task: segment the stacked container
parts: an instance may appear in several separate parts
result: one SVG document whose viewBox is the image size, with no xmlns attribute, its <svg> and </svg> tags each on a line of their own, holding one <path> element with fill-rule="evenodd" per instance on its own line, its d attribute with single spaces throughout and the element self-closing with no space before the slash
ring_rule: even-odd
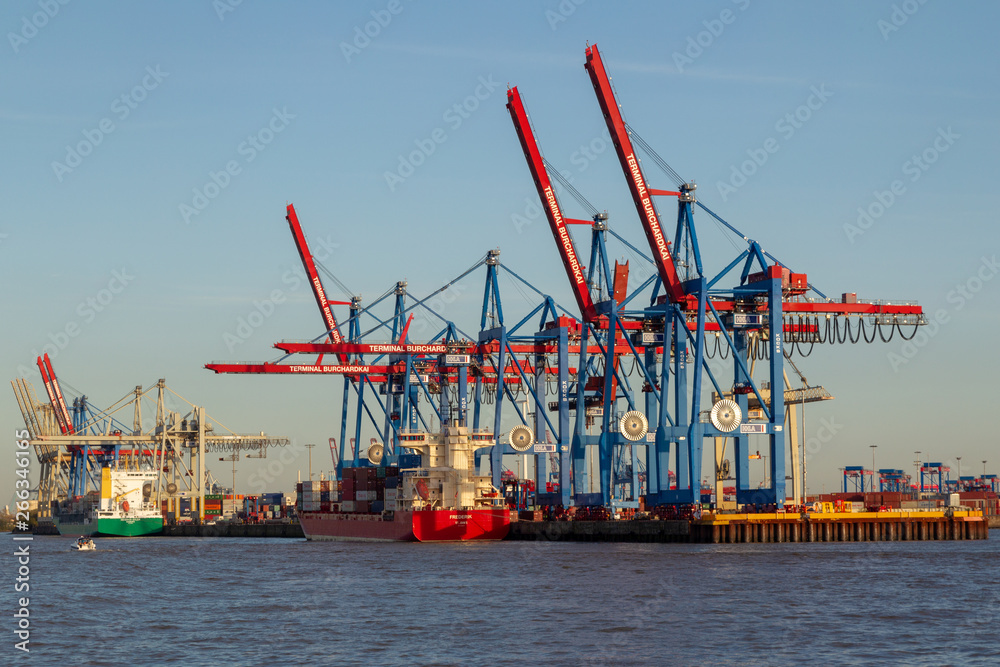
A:
<svg viewBox="0 0 1000 667">
<path fill-rule="evenodd" d="M 302 507 L 303 511 L 308 512 L 316 512 L 321 510 L 321 482 L 315 481 L 302 482 L 302 496 L 303 500 Z"/>
<path fill-rule="evenodd" d="M 279 506 L 284 505 L 284 493 L 265 493 L 260 495 L 260 502 L 265 505 L 272 506 Z"/>
<path fill-rule="evenodd" d="M 356 511 L 355 503 L 356 501 L 356 492 L 355 485 L 356 483 L 355 468 L 344 468 L 342 472 L 341 489 L 341 510 L 345 512 L 352 512 Z"/>
<path fill-rule="evenodd" d="M 222 515 L 225 517 L 235 516 L 242 506 L 242 501 L 244 497 L 239 495 L 236 496 L 232 495 L 224 495 L 222 501 Z"/>
<path fill-rule="evenodd" d="M 344 468 L 340 491 L 341 505 L 341 510 L 345 512 L 368 513 L 380 513 L 385 509 L 395 509 L 395 494 L 391 499 L 393 504 L 387 504 L 386 489 L 396 490 L 398 483 L 399 468 L 394 466 Z"/>
<path fill-rule="evenodd" d="M 398 497 L 399 478 L 397 470 L 396 474 L 386 477 L 385 482 L 384 497 L 385 505 L 383 509 L 393 511 L 399 509 L 397 501 Z"/>
<path fill-rule="evenodd" d="M 222 514 L 223 496 L 218 494 L 204 496 L 204 501 L 205 505 L 204 514 L 207 517 L 217 517 Z"/>
<path fill-rule="evenodd" d="M 355 511 L 359 513 L 369 513 L 370 494 L 374 489 L 375 468 L 354 468 L 355 480 L 355 494 L 356 502 Z"/>
<path fill-rule="evenodd" d="M 329 512 L 331 508 L 331 480 L 322 480 L 319 482 L 320 488 L 320 511 Z"/>
</svg>

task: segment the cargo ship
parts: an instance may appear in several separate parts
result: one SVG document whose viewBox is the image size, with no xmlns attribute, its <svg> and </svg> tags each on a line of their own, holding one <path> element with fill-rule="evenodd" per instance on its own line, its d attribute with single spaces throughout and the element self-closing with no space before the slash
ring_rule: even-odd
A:
<svg viewBox="0 0 1000 667">
<path fill-rule="evenodd" d="M 500 492 L 492 486 L 490 477 L 475 475 L 474 451 L 493 443 L 471 435 L 467 426 L 450 426 L 437 433 L 406 433 L 400 435 L 400 446 L 416 453 L 399 455 L 396 465 L 377 465 L 381 461 L 381 445 L 375 444 L 369 451 L 369 460 L 376 465 L 343 468 L 341 479 L 303 482 L 297 489 L 297 509 L 303 532 L 309 541 L 446 541 L 501 540 L 507 536 L 512 517 Z"/>
<path fill-rule="evenodd" d="M 60 535 L 73 536 L 132 537 L 159 534 L 163 528 L 162 513 L 151 500 L 152 490 L 157 478 L 156 472 L 125 471 L 104 467 L 102 471 L 100 498 L 88 496 L 61 503 L 53 518 Z"/>
</svg>

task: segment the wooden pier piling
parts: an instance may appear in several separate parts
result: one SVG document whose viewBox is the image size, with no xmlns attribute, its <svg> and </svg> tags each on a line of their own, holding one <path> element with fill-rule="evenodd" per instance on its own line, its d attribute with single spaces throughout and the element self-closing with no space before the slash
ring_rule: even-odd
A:
<svg viewBox="0 0 1000 667">
<path fill-rule="evenodd" d="M 728 544 L 753 543 L 845 542 L 887 542 L 933 540 L 967 540 L 988 538 L 988 520 L 978 511 L 951 511 L 945 512 L 894 511 L 865 513 L 753 514 L 705 514 L 701 519 L 688 521 L 677 520 L 561 521 L 520 521 L 513 524 L 508 539 L 519 540 L 633 542 L 683 542 Z"/>
</svg>

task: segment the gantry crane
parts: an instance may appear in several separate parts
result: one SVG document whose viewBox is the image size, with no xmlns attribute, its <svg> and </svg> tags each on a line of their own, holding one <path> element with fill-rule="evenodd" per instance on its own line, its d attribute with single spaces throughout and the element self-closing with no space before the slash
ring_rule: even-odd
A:
<svg viewBox="0 0 1000 667">
<path fill-rule="evenodd" d="M 765 399 L 749 368 L 750 346 L 766 339 L 770 387 L 780 387 L 785 378 L 782 362 L 786 352 L 781 340 L 790 333 L 794 342 L 818 335 L 818 323 L 802 322 L 801 314 L 870 315 L 892 327 L 903 323 L 919 325 L 923 321 L 920 306 L 883 304 L 817 303 L 797 299 L 811 288 L 804 274 L 794 274 L 778 262 L 769 265 L 759 245 L 743 236 L 750 247 L 710 281 L 704 273 L 693 214 L 696 185 L 684 181 L 670 168 L 677 190 L 660 190 L 650 187 L 618 104 L 597 45 L 587 47 L 585 63 L 657 269 L 660 285 L 666 294 L 640 313 L 626 313 L 612 299 L 598 304 L 600 322 L 581 307 L 584 342 L 591 324 L 605 329 L 606 369 L 616 368 L 615 346 L 619 333 L 629 336 L 628 318 L 641 322 L 641 334 L 632 333 L 637 342 L 655 344 L 645 347 L 646 403 L 644 416 L 632 409 L 618 421 L 617 394 L 610 385 L 617 373 L 606 373 L 600 450 L 602 499 L 607 505 L 612 483 L 612 463 L 616 448 L 646 432 L 646 422 L 657 421 L 652 445 L 648 450 L 648 504 L 699 503 L 703 437 L 734 437 L 738 502 L 775 505 L 784 501 L 784 391 L 771 391 Z M 516 88 L 508 92 L 508 106 L 558 245 L 565 232 L 556 224 L 562 215 L 548 181 Z M 731 349 L 734 363 L 732 390 L 724 393 L 706 364 L 706 334 L 713 321 Z M 768 436 L 771 487 L 751 490 L 749 486 L 748 443 L 750 433 Z M 666 234 L 654 200 L 656 196 L 678 197 L 678 212 L 673 245 Z M 711 381 L 720 397 L 727 393 L 733 396 L 713 405 L 711 423 L 701 422 L 702 377 Z M 751 393 L 767 418 L 751 425 L 741 423 L 749 408 Z M 725 290 L 715 286 L 740 263 L 744 263 L 739 285 Z M 673 365 L 673 405 L 668 404 L 671 356 Z M 785 322 L 784 313 L 800 313 L 800 323 Z M 672 467 L 677 472 L 678 486 L 670 489 L 669 473 Z M 664 345 L 657 369 L 655 345 Z M 577 378 L 581 403 L 585 385 Z M 561 260 L 568 267 L 564 242 Z M 582 438 L 578 427 L 574 442 Z M 755 262 L 760 271 L 751 274 Z M 681 247 L 686 254 L 681 263 Z"/>
<path fill-rule="evenodd" d="M 198 499 L 197 511 L 201 513 L 211 474 L 206 468 L 204 456 L 206 452 L 224 452 L 236 455 L 243 451 L 263 451 L 267 447 L 289 445 L 288 438 L 273 438 L 262 433 L 238 435 L 217 424 L 217 430 L 203 407 L 192 405 L 177 395 L 172 395 L 189 406 L 190 411 L 183 415 L 167 408 L 168 387 L 163 379 L 146 389 L 140 386 L 107 409 L 97 409 L 83 395 L 75 398 L 78 420 L 71 432 L 65 432 L 55 419 L 45 418 L 49 407 L 35 403 L 31 382 L 19 377 L 12 385 L 40 466 L 38 486 L 40 517 L 51 517 L 52 503 L 85 497 L 101 489 L 101 468 L 123 466 L 128 469 L 156 472 L 158 478 L 152 490 L 152 502 L 169 501 L 171 511 L 178 512 L 180 497 Z M 141 403 L 144 398 L 155 398 L 156 409 L 152 427 L 143 428 Z M 54 376 L 50 360 L 42 358 L 40 368 L 44 381 L 51 383 Z M 130 408 L 132 412 L 131 426 L 118 417 Z"/>
<path fill-rule="evenodd" d="M 435 312 L 443 327 L 424 344 L 410 342 L 405 334 L 406 314 L 425 305 L 430 296 L 407 304 L 406 283 L 401 281 L 365 309 L 353 303 L 349 340 L 331 340 L 332 327 L 311 341 L 275 343 L 285 354 L 337 355 L 337 364 L 288 362 L 288 356 L 269 364 L 207 364 L 215 372 L 321 374 L 345 376 L 342 440 L 348 413 L 345 386 L 356 386 L 355 441 L 360 443 L 364 415 L 383 437 L 388 462 L 415 433 L 431 426 L 416 398 L 422 394 L 440 423 L 472 421 L 473 438 L 492 445 L 491 462 L 495 485 L 499 482 L 505 453 L 536 454 L 537 488 L 545 488 L 549 456 L 557 454 L 559 492 L 539 495 L 541 504 L 636 506 L 642 494 L 649 505 L 689 505 L 700 502 L 703 438 L 734 438 L 737 502 L 774 505 L 785 501 L 784 430 L 786 391 L 768 389 L 783 387 L 785 357 L 818 343 L 875 338 L 875 333 L 923 323 L 922 309 L 916 304 L 862 302 L 847 294 L 836 302 L 809 285 L 805 273 L 795 273 L 695 198 L 696 187 L 665 166 L 675 190 L 652 189 L 634 147 L 652 151 L 623 119 L 599 51 L 591 45 L 585 62 L 650 250 L 656 275 L 628 293 L 621 268 L 611 272 L 604 246 L 607 216 L 595 215 L 591 221 L 566 218 L 550 177 L 560 180 L 541 155 L 517 88 L 508 91 L 508 107 L 574 296 L 576 315 L 499 262 L 499 251 L 492 251 L 439 292 L 483 266 L 487 273 L 479 331 L 469 335 Z M 713 277 L 704 272 L 694 216 L 696 206 L 745 241 L 748 247 Z M 540 296 L 542 302 L 512 327 L 505 321 L 498 282 L 501 274 L 521 282 Z M 767 437 L 770 486 L 752 489 L 749 484 L 750 437 Z M 591 225 L 591 264 L 584 268 L 566 225 Z M 653 200 L 664 195 L 678 199 L 677 221 L 671 241 Z M 731 359 L 731 380 L 716 378 L 707 362 L 712 356 L 710 340 Z M 585 451 L 597 449 L 601 493 L 589 493 Z M 522 392 L 534 402 L 533 419 L 522 410 L 502 411 Z M 373 307 L 394 295 L 394 309 L 390 317 L 376 315 Z M 755 380 L 754 361 L 766 366 L 767 384 Z M 710 387 L 719 399 L 707 411 L 701 407 Z M 652 288 L 648 306 L 635 306 L 638 295 Z M 389 343 L 370 342 L 376 332 L 390 332 Z M 373 318 L 374 328 L 362 334 L 360 318 Z M 866 337 L 863 318 L 871 320 L 872 338 Z M 504 422 L 512 418 L 521 423 L 507 431 Z M 634 359 L 630 373 L 620 361 Z M 631 480 L 622 480 L 622 470 L 631 470 Z M 536 330 L 527 324 L 538 315 Z M 589 431 L 599 420 L 599 433 Z M 363 355 L 377 355 L 369 364 Z M 492 403 L 492 421 L 485 408 Z"/>
</svg>

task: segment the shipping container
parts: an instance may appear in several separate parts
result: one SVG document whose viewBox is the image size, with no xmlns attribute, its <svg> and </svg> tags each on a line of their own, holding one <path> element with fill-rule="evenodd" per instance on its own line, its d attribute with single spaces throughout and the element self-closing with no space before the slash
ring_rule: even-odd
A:
<svg viewBox="0 0 1000 667">
<path fill-rule="evenodd" d="M 394 488 L 390 489 L 385 490 L 384 500 L 389 501 L 396 500 L 398 496 L 398 489 Z"/>
<path fill-rule="evenodd" d="M 398 458 L 398 469 L 409 469 L 421 467 L 421 455 L 417 454 L 400 454 Z"/>
<path fill-rule="evenodd" d="M 376 500 L 370 504 L 370 512 L 380 514 L 384 508 L 384 501 L 380 500 Z"/>
<path fill-rule="evenodd" d="M 386 477 L 385 482 L 385 489 L 394 489 L 398 488 L 398 476 L 393 476 L 391 477 Z"/>
<path fill-rule="evenodd" d="M 341 511 L 343 512 L 352 513 L 356 511 L 356 505 L 355 501 L 349 501 L 345 500 L 340 503 Z"/>
</svg>

